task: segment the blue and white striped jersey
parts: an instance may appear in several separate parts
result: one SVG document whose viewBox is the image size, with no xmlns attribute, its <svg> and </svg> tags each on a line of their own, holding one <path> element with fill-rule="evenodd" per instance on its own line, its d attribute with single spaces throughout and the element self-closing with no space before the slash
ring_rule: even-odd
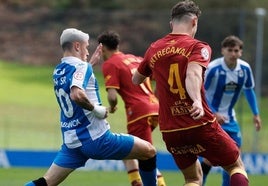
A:
<svg viewBox="0 0 268 186">
<path fill-rule="evenodd" d="M 60 119 L 62 135 L 63 135 L 63 141 L 67 147 L 71 148 L 75 148 L 81 146 L 85 142 L 89 140 L 94 140 L 98 138 L 104 134 L 110 127 L 108 123 L 105 119 L 100 119 L 96 118 L 92 112 L 84 109 L 77 105 L 70 97 L 70 91 L 72 86 L 76 86 L 84 90 L 90 102 L 93 104 L 101 105 L 98 84 L 93 71 L 91 64 L 82 61 L 78 58 L 74 57 L 65 57 L 61 59 L 61 63 L 56 66 L 53 73 L 54 89 L 57 100 L 61 110 Z"/>
<path fill-rule="evenodd" d="M 204 84 L 206 91 L 206 97 L 213 112 L 218 112 L 222 114 L 229 119 L 225 123 L 231 123 L 235 121 L 236 124 L 236 116 L 235 112 L 234 107 L 242 91 L 248 89 L 254 89 L 254 81 L 252 71 L 248 63 L 238 58 L 236 67 L 232 70 L 227 67 L 224 61 L 223 56 L 210 62 L 207 69 L 205 73 L 205 84 Z"/>
</svg>

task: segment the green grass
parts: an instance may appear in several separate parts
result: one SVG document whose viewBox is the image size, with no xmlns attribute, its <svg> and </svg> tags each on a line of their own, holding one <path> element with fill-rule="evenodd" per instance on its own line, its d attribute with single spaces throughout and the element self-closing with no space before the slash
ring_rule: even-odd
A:
<svg viewBox="0 0 268 186">
<path fill-rule="evenodd" d="M 124 186 L 129 185 L 127 176 L 126 172 L 118 171 L 117 172 L 111 171 L 83 171 L 77 170 L 70 175 L 64 182 L 59 185 L 62 186 L 93 186 L 91 185 L 100 186 L 107 186 L 107 183 L 109 183 L 109 186 Z M 45 173 L 46 169 L 30 169 L 15 168 L 11 169 L 0 169 L 0 185 L 7 186 L 17 186 L 22 185 L 27 182 L 31 180 L 39 177 Z M 184 183 L 182 174 L 177 172 L 171 172 L 165 171 L 162 172 L 168 186 L 180 186 Z M 250 183 L 251 186 L 261 186 L 266 185 L 263 183 L 268 183 L 268 177 L 265 175 L 249 175 Z M 213 173 L 209 175 L 206 186 L 217 186 L 221 185 L 221 175 Z"/>
</svg>

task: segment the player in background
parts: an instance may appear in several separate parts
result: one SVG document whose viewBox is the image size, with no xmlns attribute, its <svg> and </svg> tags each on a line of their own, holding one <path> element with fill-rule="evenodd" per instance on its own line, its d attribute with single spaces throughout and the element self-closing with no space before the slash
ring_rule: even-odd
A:
<svg viewBox="0 0 268 186">
<path fill-rule="evenodd" d="M 63 57 L 60 62 L 55 68 L 53 73 L 54 89 L 56 98 L 60 108 L 60 123 L 63 140 L 63 143 L 52 164 L 43 177 L 32 181 L 26 184 L 26 186 L 55 186 L 59 184 L 72 172 L 76 169 L 85 165 L 86 161 L 90 158 L 99 160 L 108 159 L 120 160 L 125 159 L 137 159 L 146 160 L 155 157 L 156 153 L 156 149 L 148 142 L 132 135 L 124 134 L 116 134 L 111 132 L 109 123 L 105 119 L 108 113 L 107 108 L 101 105 L 98 84 L 92 69 L 92 64 L 99 60 L 101 53 L 101 44 L 97 49 L 93 55 L 95 59 L 91 59 L 91 63 L 87 62 L 89 42 L 89 35 L 81 31 L 74 28 L 68 28 L 63 31 L 60 38 L 60 44 L 63 50 Z M 81 186 L 81 183 L 76 184 Z"/>
<path fill-rule="evenodd" d="M 198 27 L 198 19 L 201 13 L 200 9 L 192 0 L 179 1 L 172 9 L 170 25 L 172 30 L 171 33 L 152 43 L 147 50 L 143 60 L 136 71 L 133 76 L 133 83 L 138 84 L 142 83 L 146 77 L 153 76 L 156 82 L 157 92 L 159 100 L 159 126 L 162 133 L 162 137 L 166 145 L 167 150 L 171 153 L 178 167 L 184 175 L 185 182 L 185 186 L 202 186 L 202 171 L 198 156 L 206 157 L 213 165 L 222 166 L 231 176 L 231 186 L 248 186 L 248 181 L 247 174 L 240 156 L 240 152 L 234 141 L 230 137 L 221 127 L 206 102 L 203 78 L 207 66 L 210 61 L 211 55 L 211 47 L 206 43 L 198 40 L 194 38 Z"/>
<path fill-rule="evenodd" d="M 257 131 L 261 130 L 261 120 L 254 90 L 254 83 L 253 74 L 250 65 L 245 61 L 241 59 L 243 47 L 243 42 L 237 36 L 230 35 L 223 40 L 221 44 L 221 52 L 223 56 L 212 61 L 209 64 L 205 74 L 205 83 L 206 97 L 210 107 L 222 127 L 236 143 L 240 149 L 242 143 L 240 127 L 237 121 L 235 112 L 234 107 L 242 92 L 243 91 L 253 114 L 253 122 Z M 211 164 L 205 159 L 201 164 L 203 172 L 203 185 L 205 185 L 206 179 L 209 172 L 211 168 Z M 223 181 L 222 186 L 229 186 L 229 175 L 223 170 Z"/>
<path fill-rule="evenodd" d="M 153 93 L 152 90 L 149 78 L 143 83 L 138 86 L 132 83 L 132 75 L 142 60 L 142 58 L 129 54 L 122 53 L 119 49 L 120 38 L 119 34 L 113 31 L 106 31 L 98 36 L 98 42 L 102 44 L 102 54 L 104 61 L 102 68 L 103 75 L 105 80 L 105 84 L 107 92 L 107 96 L 110 107 L 110 113 L 114 113 L 116 111 L 118 102 L 117 95 L 119 94 L 124 101 L 127 120 L 127 129 L 128 133 L 139 137 L 151 143 L 152 143 L 152 131 L 158 126 L 158 114 L 159 104 L 157 99 Z M 139 160 L 138 162 L 135 160 L 125 160 L 124 163 L 128 173 L 128 176 L 132 186 L 138 186 L 142 185 L 142 180 L 144 184 L 149 186 L 153 184 L 147 175 L 155 175 L 157 171 L 158 186 L 166 186 L 164 179 L 160 172 L 156 168 L 155 170 L 156 157 L 148 160 Z M 141 167 L 140 172 L 138 166 Z M 142 169 L 146 169 L 146 171 L 142 171 Z"/>
</svg>

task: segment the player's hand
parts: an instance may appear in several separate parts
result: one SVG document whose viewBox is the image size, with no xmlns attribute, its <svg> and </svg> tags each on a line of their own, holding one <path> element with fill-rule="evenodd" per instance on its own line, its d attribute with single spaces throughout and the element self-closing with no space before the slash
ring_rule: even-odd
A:
<svg viewBox="0 0 268 186">
<path fill-rule="evenodd" d="M 199 119 L 204 116 L 204 110 L 202 104 L 202 102 L 200 101 L 195 101 L 193 104 L 191 109 L 190 110 L 190 116 L 195 120 Z"/>
<path fill-rule="evenodd" d="M 91 59 L 89 61 L 90 64 L 92 64 L 92 66 L 99 62 L 100 62 L 102 53 L 102 44 L 99 44 L 96 49 L 92 55 Z"/>
<path fill-rule="evenodd" d="M 223 124 L 227 121 L 228 118 L 225 116 L 221 114 L 216 112 L 215 114 L 214 112 L 217 122 L 218 120 L 218 123 L 222 125 Z"/>
<path fill-rule="evenodd" d="M 255 115 L 253 118 L 254 126 L 255 124 L 256 131 L 259 131 L 261 128 L 261 120 L 259 115 Z"/>
<path fill-rule="evenodd" d="M 109 113 L 114 113 L 117 109 L 116 105 L 115 107 L 109 107 Z"/>
<path fill-rule="evenodd" d="M 95 105 L 93 110 L 92 111 L 92 112 L 97 118 L 102 119 L 103 119 L 107 118 L 108 114 L 107 108 L 103 106 Z"/>
</svg>

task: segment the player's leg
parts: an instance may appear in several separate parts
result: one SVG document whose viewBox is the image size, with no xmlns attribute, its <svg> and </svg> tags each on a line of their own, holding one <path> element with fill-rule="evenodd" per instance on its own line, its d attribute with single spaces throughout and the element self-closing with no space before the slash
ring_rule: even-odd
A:
<svg viewBox="0 0 268 186">
<path fill-rule="evenodd" d="M 230 186 L 247 186 L 249 185 L 248 181 L 248 177 L 243 164 L 241 157 L 239 156 L 236 162 L 233 164 L 227 166 L 223 166 L 224 169 L 229 173 L 230 177 Z"/>
<path fill-rule="evenodd" d="M 220 165 L 229 173 L 230 177 L 230 186 L 248 186 L 248 181 L 247 174 L 240 156 L 240 151 L 237 145 L 231 137 L 223 130 L 219 124 L 215 123 L 212 124 L 206 127 L 208 131 L 206 135 L 208 140 L 203 144 L 206 149 L 209 149 L 200 155 L 205 157 L 214 165 Z"/>
<path fill-rule="evenodd" d="M 144 131 L 146 131 L 144 139 L 142 136 L 141 138 L 152 143 L 152 133 L 154 129 L 158 126 L 159 122 L 159 120 L 158 115 L 154 115 L 152 116 L 148 116 L 147 119 L 146 123 L 147 129 Z M 164 178 L 162 174 L 159 170 L 158 168 L 157 171 L 157 185 L 160 186 L 166 186 L 166 184 Z"/>
<path fill-rule="evenodd" d="M 123 162 L 127 171 L 129 180 L 131 184 L 131 186 L 142 186 L 142 182 L 139 172 L 138 161 L 133 159 L 134 160 L 123 160 Z"/>
<path fill-rule="evenodd" d="M 160 186 L 166 186 L 165 180 L 162 174 L 159 170 L 158 168 L 157 170 L 157 185 Z"/>
<path fill-rule="evenodd" d="M 185 182 L 185 186 L 198 186 L 202 185 L 202 171 L 200 163 L 198 159 L 193 163 L 193 164 L 184 169 L 181 169 L 182 172 L 184 176 Z"/>
<path fill-rule="evenodd" d="M 222 186 L 230 186 L 230 177 L 228 173 L 229 172 L 227 172 L 224 170 L 222 170 Z"/>
<path fill-rule="evenodd" d="M 26 184 L 25 186 L 56 186 L 60 184 L 74 169 L 60 167 L 57 165 L 53 163 L 44 176 L 40 178 L 27 183 Z"/>
<path fill-rule="evenodd" d="M 205 186 L 206 180 L 209 173 L 212 167 L 210 162 L 205 158 L 203 158 L 201 164 L 201 166 L 203 174 L 203 186 Z"/>
<path fill-rule="evenodd" d="M 138 137 L 152 144 L 152 137 L 151 135 L 152 131 L 150 123 L 151 122 L 153 121 L 151 117 L 149 116 L 150 117 L 145 117 L 138 120 L 128 125 L 128 133 Z M 141 177 L 144 184 L 145 185 L 149 185 L 154 184 L 151 182 L 154 182 L 157 177 L 156 174 L 157 173 L 156 166 L 156 157 L 154 157 L 147 160 L 139 160 L 139 172 Z M 151 178 L 155 177 L 154 180 Z"/>
<path fill-rule="evenodd" d="M 134 145 L 130 153 L 126 158 L 130 158 L 133 156 L 138 159 L 139 165 L 139 170 L 144 186 L 155 186 L 157 185 L 156 166 L 156 149 L 148 142 L 137 137 L 134 137 Z"/>
<path fill-rule="evenodd" d="M 134 145 L 131 151 L 127 157 L 124 159 L 131 159 L 135 158 L 138 159 L 139 163 L 139 172 L 142 179 L 143 183 L 144 186 L 155 186 L 157 185 L 156 174 L 156 149 L 148 142 L 137 137 L 134 137 Z"/>
<path fill-rule="evenodd" d="M 239 148 L 240 148 L 242 143 L 242 139 L 240 129 L 238 128 L 239 130 L 236 132 L 232 132 L 226 131 L 229 136 L 234 140 Z M 228 173 L 229 172 L 227 172 L 224 170 L 222 170 L 222 186 L 230 186 L 230 177 Z M 237 124 L 235 125 L 239 127 L 238 123 L 234 123 Z"/>
<path fill-rule="evenodd" d="M 98 159 L 105 159 L 124 160 L 131 159 L 146 160 L 150 161 L 152 169 L 156 169 L 156 150 L 154 146 L 150 143 L 135 136 L 130 135 L 126 134 L 120 134 L 112 133 L 111 131 L 107 131 L 104 135 L 97 139 L 93 141 L 91 145 L 94 148 L 86 148 L 83 146 L 82 152 L 86 155 L 91 158 Z M 147 184 L 150 186 L 156 185 L 156 175 L 146 175 L 151 177 L 146 179 L 151 180 L 155 180 L 155 183 Z M 148 165 L 142 166 L 139 165 L 140 170 L 143 170 L 144 166 L 147 172 L 146 166 Z M 144 182 L 144 186 L 146 186 Z"/>
<path fill-rule="evenodd" d="M 51 186 L 57 185 L 63 181 L 72 171 L 79 167 L 83 166 L 87 160 L 85 156 L 80 153 L 79 149 L 70 149 L 68 148 L 64 145 L 62 145 L 61 149 L 57 154 L 57 155 L 54 160 L 54 161 L 48 170 L 43 177 L 28 183 L 29 184 L 25 186 L 46 186 L 45 184 L 47 184 L 47 186 Z"/>
</svg>

